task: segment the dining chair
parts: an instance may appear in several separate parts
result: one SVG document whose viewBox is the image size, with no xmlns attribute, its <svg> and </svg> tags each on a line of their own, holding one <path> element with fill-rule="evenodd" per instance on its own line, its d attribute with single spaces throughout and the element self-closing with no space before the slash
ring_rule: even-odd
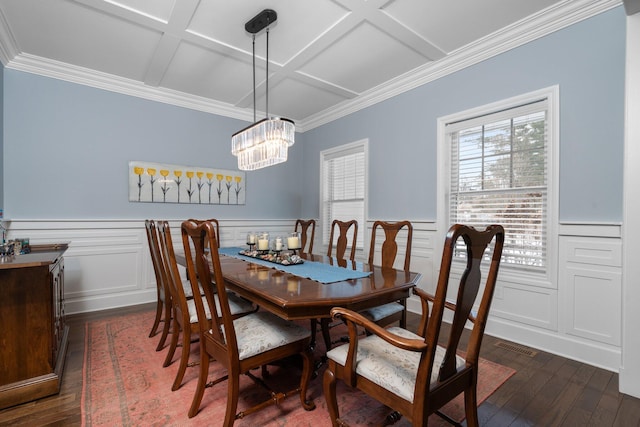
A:
<svg viewBox="0 0 640 427">
<path fill-rule="evenodd" d="M 410 266 L 412 242 L 413 227 L 410 221 L 387 222 L 383 221 L 375 221 L 372 228 L 368 261 L 369 265 L 374 265 L 374 258 L 376 246 L 376 236 L 378 230 L 383 230 L 385 239 L 381 247 L 380 266 L 383 268 L 393 268 L 398 254 L 398 244 L 396 240 L 399 232 L 404 229 L 406 230 L 406 246 L 404 252 L 403 271 L 409 271 Z M 401 328 L 406 328 L 406 300 L 389 303 L 360 311 L 363 316 L 381 326 L 387 326 L 394 322 L 398 321 Z"/>
<path fill-rule="evenodd" d="M 171 310 L 170 292 L 167 281 L 166 272 L 163 265 L 159 247 L 157 227 L 154 220 L 146 219 L 145 224 L 146 234 L 156 282 L 157 297 L 155 318 L 151 330 L 149 337 L 153 337 L 157 334 L 159 325 L 162 321 L 163 324 L 161 337 L 155 351 L 159 351 L 164 347 L 169 331 L 171 323 Z"/>
<path fill-rule="evenodd" d="M 205 222 L 198 224 L 192 221 L 184 221 L 182 225 L 182 236 L 187 268 L 192 276 L 198 276 L 208 283 L 212 282 L 216 284 L 218 300 L 214 300 L 213 288 L 205 287 L 205 298 L 195 300 L 201 348 L 200 357 L 200 370 L 197 387 L 188 414 L 190 418 L 198 413 L 208 378 L 210 358 L 215 360 L 226 368 L 228 374 L 213 381 L 212 386 L 227 379 L 227 399 L 224 426 L 231 426 L 236 419 L 244 417 L 271 404 L 276 404 L 288 396 L 299 393 L 302 406 L 308 411 L 316 408 L 312 400 L 307 400 L 307 391 L 312 372 L 312 355 L 310 349 L 310 331 L 294 322 L 287 321 L 267 311 L 258 311 L 239 318 L 234 318 L 231 311 L 229 297 L 231 293 L 226 291 L 218 250 L 215 244 L 216 239 L 215 230 L 211 223 Z M 255 377 L 251 370 L 271 364 L 285 358 L 300 355 L 303 363 L 300 385 L 295 389 L 287 392 L 271 392 L 270 399 L 237 413 L 240 390 L 239 384 L 240 374 L 245 374 L 263 386 L 265 382 Z M 209 244 L 210 250 L 205 253 L 205 242 Z"/>
<path fill-rule="evenodd" d="M 147 234 L 154 272 L 156 279 L 157 295 L 156 314 L 150 335 L 150 338 L 157 333 L 157 328 L 160 322 L 163 322 L 163 330 L 156 351 L 160 351 L 165 345 L 167 336 L 171 331 L 171 325 L 173 317 L 172 296 L 164 258 L 160 247 L 158 227 L 155 220 L 145 220 L 145 226 Z M 192 290 L 190 283 L 183 283 L 182 287 L 186 298 L 189 299 L 193 298 Z M 169 362 L 165 362 L 164 367 L 168 366 Z"/>
<path fill-rule="evenodd" d="M 313 219 L 307 220 L 297 219 L 295 225 L 294 231 L 298 231 L 300 225 L 301 237 L 301 253 L 313 254 L 313 246 L 315 237 L 315 233 L 316 221 Z M 307 245 L 307 241 L 309 244 L 308 249 L 306 249 Z M 309 229 L 311 234 L 309 238 Z"/>
<path fill-rule="evenodd" d="M 210 324 L 210 320 L 200 319 L 196 312 L 197 301 L 202 301 L 203 296 L 199 294 L 212 288 L 210 282 L 203 280 L 192 280 L 190 284 L 192 296 L 195 288 L 197 297 L 187 298 L 176 260 L 169 222 L 161 221 L 158 226 L 160 236 L 159 240 L 171 294 L 172 310 L 172 338 L 169 350 L 162 365 L 165 367 L 171 364 L 178 344 L 179 337 L 182 337 L 181 347 L 180 364 L 172 386 L 172 392 L 180 388 L 186 369 L 189 365 L 189 354 L 191 349 L 192 335 L 196 338 L 199 330 L 199 321 L 204 321 L 207 328 Z M 239 316 L 255 311 L 253 304 L 237 296 L 229 296 L 228 300 L 232 315 Z M 206 317 L 210 318 L 212 314 L 208 312 Z"/>
<path fill-rule="evenodd" d="M 192 219 L 188 219 L 188 221 L 193 221 L 197 223 L 200 223 L 204 221 L 210 222 L 214 227 L 216 234 L 216 239 L 217 247 L 219 248 L 221 247 L 220 242 L 220 231 L 219 222 L 217 219 L 213 218 L 203 220 L 190 218 Z"/>
<path fill-rule="evenodd" d="M 504 228 L 499 225 L 491 225 L 482 232 L 465 225 L 455 224 L 447 231 L 435 296 L 414 287 L 414 293 L 419 296 L 422 304 L 422 315 L 417 334 L 400 327 L 383 328 L 354 311 L 338 307 L 331 310 L 333 316 L 347 322 L 350 342 L 327 352 L 328 365 L 323 378 L 323 389 L 333 427 L 348 425 L 345 420 L 340 419 L 336 390 L 337 379 L 360 390 L 395 411 L 387 420 L 396 420 L 404 415 L 412 425 L 421 426 L 427 425 L 429 415 L 436 413 L 453 424 L 460 425 L 440 412 L 440 408 L 460 394 L 464 393 L 466 424 L 473 427 L 478 426 L 476 389 L 477 385 L 479 353 L 494 291 L 504 242 Z M 438 345 L 444 310 L 453 310 L 451 327 L 445 345 Z M 453 263 L 467 264 L 458 280 L 454 281 L 451 272 Z M 468 321 L 472 327 L 466 347 L 461 344 L 461 337 Z M 451 293 L 456 296 L 455 302 L 447 301 L 448 290 L 456 281 L 459 287 Z M 372 334 L 360 339 L 357 326 L 365 327 Z M 460 237 L 464 242 L 467 252 L 457 253 L 456 246 Z M 490 266 L 481 270 L 481 265 L 490 259 Z M 474 302 L 480 297 L 478 309 L 474 312 Z M 482 273 L 487 270 L 482 288 Z"/>
<path fill-rule="evenodd" d="M 331 227 L 327 253 L 329 257 L 334 256 L 338 259 L 345 259 L 345 253 L 346 253 L 350 242 L 351 243 L 349 260 L 354 260 L 355 258 L 356 245 L 358 229 L 358 224 L 356 220 L 342 221 L 336 219 L 332 222 Z M 338 231 L 337 239 L 335 242 L 336 249 L 334 254 L 333 252 L 334 240 L 334 233 L 337 227 Z M 350 229 L 351 231 L 351 239 L 349 239 Z"/>
<path fill-rule="evenodd" d="M 356 246 L 358 226 L 357 220 L 343 221 L 337 219 L 332 222 L 328 246 L 327 255 L 329 257 L 335 256 L 338 261 L 343 261 L 348 250 L 350 251 L 349 261 L 355 261 L 355 256 Z M 331 349 L 330 323 L 330 319 L 326 318 L 320 319 L 321 331 L 325 345 L 326 350 Z M 310 325 L 312 336 L 312 345 L 315 348 L 318 319 L 313 318 Z M 336 228 L 338 231 L 337 238 L 335 242 L 335 255 L 333 251 L 334 241 L 334 235 Z M 351 233 L 351 239 L 348 238 Z M 351 245 L 349 249 L 349 241 Z"/>
</svg>

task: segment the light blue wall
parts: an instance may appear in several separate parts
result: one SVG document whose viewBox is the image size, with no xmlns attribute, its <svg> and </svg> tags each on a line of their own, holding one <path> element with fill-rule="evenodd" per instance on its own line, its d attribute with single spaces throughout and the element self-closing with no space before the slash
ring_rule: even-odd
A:
<svg viewBox="0 0 640 427">
<path fill-rule="evenodd" d="M 317 215 L 319 202 L 319 151 L 330 147 L 366 138 L 370 140 L 369 197 L 369 219 L 413 219 L 436 220 L 436 136 L 436 121 L 440 117 L 553 85 L 560 86 L 560 221 L 621 222 L 622 215 L 625 37 L 625 16 L 622 6 L 612 10 L 383 102 L 305 133 L 303 217 Z"/>
<path fill-rule="evenodd" d="M 230 153 L 230 138 L 233 133 L 246 126 L 245 122 L 13 70 L 7 69 L 4 74 L 5 128 L 5 216 L 16 219 L 114 219 L 208 217 L 227 218 L 294 218 L 298 216 L 301 203 L 299 189 L 295 178 L 302 169 L 302 144 L 294 145 L 289 152 L 290 160 L 286 163 L 247 174 L 247 204 L 243 206 L 130 203 L 128 199 L 128 161 L 135 160 L 237 170 L 237 160 Z"/>
<path fill-rule="evenodd" d="M 370 139 L 369 200 L 369 219 L 389 219 L 436 220 L 436 118 L 556 84 L 560 86 L 560 221 L 620 222 L 622 218 L 622 183 L 625 38 L 625 16 L 622 6 L 403 94 L 298 136 L 287 163 L 247 174 L 247 206 L 207 206 L 128 203 L 127 163 L 136 160 L 235 169 L 235 159 L 230 153 L 230 134 L 245 126 L 244 122 L 8 69 L 4 70 L 4 150 L 4 216 L 23 219 L 91 219 L 182 218 L 187 216 L 229 218 L 275 218 L 318 217 L 319 207 L 319 152 L 324 149 L 365 138 Z"/>
</svg>

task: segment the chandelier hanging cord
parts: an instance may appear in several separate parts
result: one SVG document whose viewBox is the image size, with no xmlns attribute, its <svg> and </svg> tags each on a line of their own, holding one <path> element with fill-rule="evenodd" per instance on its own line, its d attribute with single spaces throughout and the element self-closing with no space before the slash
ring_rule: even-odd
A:
<svg viewBox="0 0 640 427">
<path fill-rule="evenodd" d="M 253 35 L 252 39 L 253 61 L 253 101 L 254 123 L 247 127 L 233 134 L 231 140 L 231 153 L 238 157 L 238 169 L 243 170 L 255 170 L 287 161 L 287 149 L 295 143 L 295 125 L 292 120 L 280 117 L 269 118 L 269 42 L 270 24 L 275 23 L 277 19 L 276 11 L 269 9 L 265 9 L 245 24 L 245 30 Z M 266 74 L 265 84 L 266 118 L 257 121 L 257 110 L 256 101 L 257 97 L 256 82 L 256 53 L 255 42 L 256 34 L 266 28 L 266 62 L 265 66 Z"/>
<path fill-rule="evenodd" d="M 267 17 L 266 38 L 266 118 L 269 119 L 269 23 L 269 17 Z M 255 100 L 254 103 L 255 105 Z"/>
<path fill-rule="evenodd" d="M 256 71 L 255 56 L 255 34 L 252 35 L 253 58 L 253 120 L 255 124 L 257 118 L 256 113 L 256 74 L 255 69 Z"/>
</svg>

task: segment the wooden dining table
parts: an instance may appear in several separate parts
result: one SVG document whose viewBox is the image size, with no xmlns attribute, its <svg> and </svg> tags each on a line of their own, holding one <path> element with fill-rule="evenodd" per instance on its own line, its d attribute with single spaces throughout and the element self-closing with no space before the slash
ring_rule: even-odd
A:
<svg viewBox="0 0 640 427">
<path fill-rule="evenodd" d="M 358 263 L 320 255 L 302 254 L 303 261 L 330 264 L 340 268 L 356 269 L 372 273 L 366 277 L 326 283 L 295 275 L 295 266 L 287 272 L 255 263 L 250 260 L 220 255 L 222 273 L 228 289 L 283 318 L 289 320 L 329 318 L 331 308 L 339 306 L 358 311 L 391 302 L 407 299 L 410 295 L 412 288 L 417 285 L 421 277 L 420 273 L 381 267 L 364 263 Z M 176 259 L 179 264 L 186 265 L 184 253 L 176 253 Z"/>
</svg>

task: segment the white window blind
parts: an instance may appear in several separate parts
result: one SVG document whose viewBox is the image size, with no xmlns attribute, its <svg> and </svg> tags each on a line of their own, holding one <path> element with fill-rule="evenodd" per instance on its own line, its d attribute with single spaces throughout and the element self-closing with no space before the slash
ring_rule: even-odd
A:
<svg viewBox="0 0 640 427">
<path fill-rule="evenodd" d="M 547 220 L 548 190 L 547 179 L 548 165 L 547 120 L 548 108 L 546 99 L 537 102 L 446 125 L 451 149 L 451 171 L 449 213 L 451 223 L 463 223 L 482 229 L 493 222 L 505 227 L 505 242 L 502 262 L 530 269 L 544 269 L 547 264 Z"/>
<path fill-rule="evenodd" d="M 356 143 L 334 149 L 321 152 L 322 174 L 321 190 L 322 198 L 322 214 L 323 244 L 328 245 L 331 225 L 334 220 L 349 221 L 353 219 L 358 220 L 358 235 L 356 245 L 359 250 L 363 248 L 363 230 L 365 222 L 365 143 Z M 351 240 L 347 243 L 351 246 Z"/>
</svg>

